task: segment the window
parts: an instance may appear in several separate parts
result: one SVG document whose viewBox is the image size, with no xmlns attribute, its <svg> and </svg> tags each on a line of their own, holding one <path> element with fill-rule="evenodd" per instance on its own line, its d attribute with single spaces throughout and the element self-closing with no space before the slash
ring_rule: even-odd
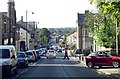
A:
<svg viewBox="0 0 120 79">
<path fill-rule="evenodd" d="M 33 55 L 32 52 L 27 52 L 24 54 L 29 55 Z"/>
<path fill-rule="evenodd" d="M 93 52 L 88 55 L 89 56 L 94 56 L 98 53 L 97 52 Z"/>
<path fill-rule="evenodd" d="M 25 54 L 23 53 L 17 53 L 17 57 L 20 58 L 25 58 Z"/>
<path fill-rule="evenodd" d="M 9 49 L 0 49 L 0 58 L 10 58 L 10 53 Z"/>
<path fill-rule="evenodd" d="M 4 29 L 4 33 L 6 33 L 7 28 L 6 21 L 5 19 L 4 22 L 4 27 L 3 27 Z"/>
<path fill-rule="evenodd" d="M 85 35 L 88 35 L 88 33 L 86 29 L 85 31 Z"/>
</svg>

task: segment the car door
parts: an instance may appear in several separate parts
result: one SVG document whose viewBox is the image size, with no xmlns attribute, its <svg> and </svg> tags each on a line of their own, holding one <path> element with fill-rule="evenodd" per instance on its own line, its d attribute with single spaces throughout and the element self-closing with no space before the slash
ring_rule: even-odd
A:
<svg viewBox="0 0 120 79">
<path fill-rule="evenodd" d="M 104 65 L 110 65 L 112 61 L 111 56 L 106 52 L 104 52 L 104 56 L 103 61 L 104 61 Z"/>
<path fill-rule="evenodd" d="M 103 52 L 98 52 L 96 59 L 97 60 L 96 64 L 99 65 L 104 65 L 105 63 L 104 59 L 105 61 L 105 54 L 104 56 Z"/>
</svg>

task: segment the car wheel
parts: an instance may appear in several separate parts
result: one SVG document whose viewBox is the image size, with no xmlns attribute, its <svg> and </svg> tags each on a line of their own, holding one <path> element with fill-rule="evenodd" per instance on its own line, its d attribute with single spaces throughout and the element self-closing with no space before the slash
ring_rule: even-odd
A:
<svg viewBox="0 0 120 79">
<path fill-rule="evenodd" d="M 92 62 L 88 62 L 87 65 L 89 68 L 93 68 L 94 66 Z"/>
<path fill-rule="evenodd" d="M 120 66 L 119 63 L 120 62 L 114 61 L 113 60 L 112 65 L 114 68 L 118 68 Z"/>
</svg>

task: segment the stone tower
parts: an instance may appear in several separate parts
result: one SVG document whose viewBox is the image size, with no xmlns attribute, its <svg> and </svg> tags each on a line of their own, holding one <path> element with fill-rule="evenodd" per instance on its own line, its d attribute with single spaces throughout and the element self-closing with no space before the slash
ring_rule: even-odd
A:
<svg viewBox="0 0 120 79">
<path fill-rule="evenodd" d="M 16 26 L 15 28 L 16 22 L 16 15 L 15 4 L 14 0 L 8 0 L 8 17 L 10 18 L 9 23 L 9 29 L 10 37 L 8 43 L 9 44 L 11 44 L 15 46 L 16 42 L 15 37 L 16 37 L 15 33 L 16 35 Z"/>
</svg>

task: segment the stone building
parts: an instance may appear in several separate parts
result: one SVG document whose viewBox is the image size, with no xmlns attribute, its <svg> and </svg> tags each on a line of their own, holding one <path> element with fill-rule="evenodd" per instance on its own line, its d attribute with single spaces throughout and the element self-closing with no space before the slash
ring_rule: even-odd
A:
<svg viewBox="0 0 120 79">
<path fill-rule="evenodd" d="M 10 31 L 9 28 L 10 30 L 9 26 L 9 22 L 10 18 L 8 17 L 7 16 L 7 12 L 0 12 L 0 45 L 8 44 L 8 41 L 10 37 Z"/>
<path fill-rule="evenodd" d="M 20 35 L 19 44 L 21 46 L 18 46 L 20 50 L 23 49 L 24 50 L 31 49 L 35 49 L 35 47 L 37 44 L 37 26 L 36 22 L 31 21 L 33 22 L 28 22 L 27 25 L 27 29 L 26 26 L 26 22 L 23 21 L 23 17 L 21 17 L 21 20 L 17 22 L 17 25 L 16 26 L 19 30 Z M 28 48 L 27 46 L 28 43 Z M 26 34 L 27 34 L 27 35 L 26 36 Z M 26 38 L 27 38 L 27 39 L 26 40 Z"/>
<path fill-rule="evenodd" d="M 16 33 L 17 35 L 16 30 L 16 26 L 15 28 L 16 22 L 16 15 L 15 4 L 14 0 L 8 0 L 8 12 L 1 12 L 0 15 L 0 38 L 1 36 L 0 40 L 0 44 L 2 45 L 6 44 L 13 45 L 16 47 Z"/>
<path fill-rule="evenodd" d="M 86 26 L 85 21 L 85 15 L 87 11 L 85 11 L 85 14 L 81 14 L 79 13 L 77 14 L 78 18 L 77 23 L 78 24 L 77 27 L 77 49 L 83 50 L 86 49 L 91 48 L 91 44 L 89 34 L 89 28 Z"/>
</svg>

